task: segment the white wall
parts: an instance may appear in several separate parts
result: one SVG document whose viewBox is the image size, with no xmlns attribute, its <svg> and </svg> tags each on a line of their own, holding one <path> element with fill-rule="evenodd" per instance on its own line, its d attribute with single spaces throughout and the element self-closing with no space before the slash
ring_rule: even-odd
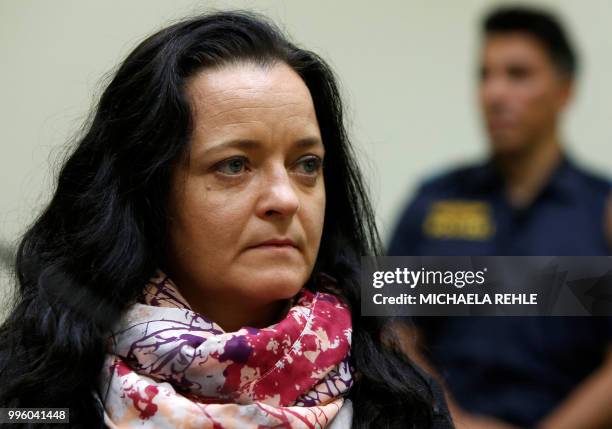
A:
<svg viewBox="0 0 612 429">
<path fill-rule="evenodd" d="M 128 1 L 0 0 L 0 119 L 0 173 L 0 239 L 14 243 L 49 198 L 55 172 L 71 136 L 75 135 L 105 83 L 105 77 L 141 39 L 174 19 L 213 8 L 253 8 L 268 15 L 288 31 L 295 41 L 323 55 L 332 65 L 339 76 L 348 106 L 352 135 L 359 148 L 371 184 L 382 234 L 387 239 L 399 209 L 420 179 L 453 164 L 483 156 L 485 147 L 474 95 L 480 16 L 498 1 L 474 0 L 345 1 L 314 0 L 304 1 L 200 1 L 134 0 Z M 612 0 L 549 0 L 537 2 L 560 11 L 581 54 L 582 70 L 577 98 L 568 115 L 564 132 L 570 149 L 586 165 L 605 173 L 612 173 L 612 33 Z"/>
</svg>

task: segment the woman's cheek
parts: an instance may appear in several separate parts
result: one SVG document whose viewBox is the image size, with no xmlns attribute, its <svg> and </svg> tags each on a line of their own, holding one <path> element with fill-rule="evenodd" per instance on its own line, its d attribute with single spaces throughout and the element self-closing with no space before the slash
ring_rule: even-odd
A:
<svg viewBox="0 0 612 429">
<path fill-rule="evenodd" d="M 317 256 L 320 245 L 320 241 L 322 236 L 324 221 L 326 200 L 324 190 L 317 197 L 312 199 L 306 203 L 308 208 L 304 217 L 304 226 L 308 235 L 310 257 L 313 263 Z"/>
</svg>

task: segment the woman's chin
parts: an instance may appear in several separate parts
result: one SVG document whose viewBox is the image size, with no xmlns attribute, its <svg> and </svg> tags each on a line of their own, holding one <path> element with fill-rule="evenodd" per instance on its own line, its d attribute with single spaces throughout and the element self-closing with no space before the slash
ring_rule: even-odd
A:
<svg viewBox="0 0 612 429">
<path fill-rule="evenodd" d="M 275 269 L 263 270 L 260 269 L 250 276 L 248 280 L 248 295 L 254 294 L 259 297 L 264 296 L 269 299 L 273 300 L 288 299 L 296 295 L 302 288 L 307 281 L 308 277 L 304 272 L 300 272 Z"/>
</svg>

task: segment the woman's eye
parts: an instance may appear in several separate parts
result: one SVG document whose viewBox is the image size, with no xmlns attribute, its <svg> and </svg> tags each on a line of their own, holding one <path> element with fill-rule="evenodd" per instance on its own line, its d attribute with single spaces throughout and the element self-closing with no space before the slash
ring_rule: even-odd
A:
<svg viewBox="0 0 612 429">
<path fill-rule="evenodd" d="M 317 173 L 320 169 L 322 164 L 322 160 L 317 156 L 308 156 L 298 161 L 298 165 L 300 170 L 300 173 L 304 174 L 313 175 Z"/>
<path fill-rule="evenodd" d="M 236 175 L 241 173 L 245 170 L 246 166 L 246 160 L 242 158 L 232 158 L 221 162 L 216 165 L 216 171 L 220 172 L 227 175 Z"/>
</svg>

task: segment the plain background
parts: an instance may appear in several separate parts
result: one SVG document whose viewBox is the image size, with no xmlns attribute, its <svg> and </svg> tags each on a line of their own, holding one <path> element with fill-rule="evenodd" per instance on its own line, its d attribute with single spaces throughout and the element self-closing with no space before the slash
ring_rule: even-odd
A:
<svg viewBox="0 0 612 429">
<path fill-rule="evenodd" d="M 324 56 L 338 75 L 347 108 L 349 128 L 371 190 L 381 233 L 387 242 L 400 211 L 420 181 L 455 165 L 486 157 L 486 140 L 482 131 L 475 93 L 482 15 L 492 7 L 509 2 L 487 0 L 336 1 L 322 0 L 296 1 L 199 1 L 135 0 L 127 1 L 37 0 L 0 0 L 0 119 L 0 154 L 0 240 L 12 246 L 49 200 L 60 163 L 116 66 L 143 38 L 179 18 L 215 9 L 247 9 L 262 12 L 282 27 L 295 42 Z M 580 55 L 581 70 L 575 99 L 566 116 L 563 129 L 567 150 L 584 165 L 603 174 L 612 173 L 612 33 L 612 0 L 552 0 L 520 3 L 547 7 L 561 17 Z M 7 286 L 7 270 L 3 267 L 1 285 Z"/>
</svg>

